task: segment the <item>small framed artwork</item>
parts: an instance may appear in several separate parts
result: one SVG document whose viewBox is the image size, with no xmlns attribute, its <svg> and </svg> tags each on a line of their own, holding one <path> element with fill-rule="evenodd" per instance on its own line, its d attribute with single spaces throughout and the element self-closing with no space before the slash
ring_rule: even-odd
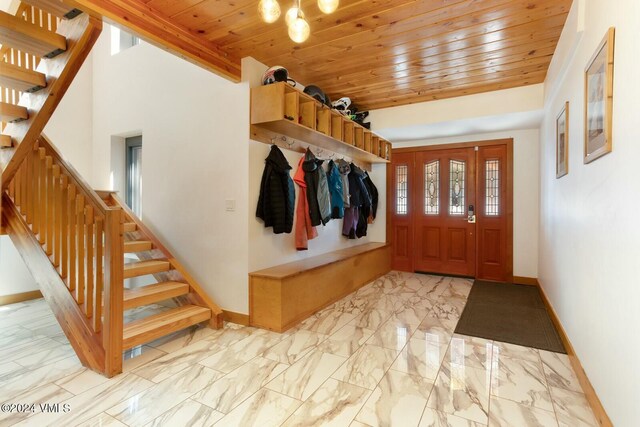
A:
<svg viewBox="0 0 640 427">
<path fill-rule="evenodd" d="M 589 163 L 612 151 L 612 123 L 613 89 L 614 49 L 615 29 L 611 27 L 594 53 L 585 70 L 585 130 L 584 153 L 584 163 Z"/>
<path fill-rule="evenodd" d="M 566 102 L 556 120 L 556 178 L 560 178 L 568 173 L 568 142 L 569 144 L 568 133 L 569 107 L 569 102 Z"/>
</svg>

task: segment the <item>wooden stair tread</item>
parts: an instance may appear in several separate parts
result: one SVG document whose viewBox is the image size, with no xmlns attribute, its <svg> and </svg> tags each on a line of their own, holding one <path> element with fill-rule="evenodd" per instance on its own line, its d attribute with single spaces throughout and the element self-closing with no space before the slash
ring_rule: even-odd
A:
<svg viewBox="0 0 640 427">
<path fill-rule="evenodd" d="M 129 349 L 134 347 L 196 324 L 210 319 L 211 315 L 210 309 L 193 305 L 185 305 L 154 315 L 125 324 L 123 330 L 123 350 Z"/>
<path fill-rule="evenodd" d="M 28 111 L 25 107 L 4 102 L 0 102 L 0 121 L 10 122 L 29 119 Z"/>
<path fill-rule="evenodd" d="M 167 271 L 171 269 L 171 266 L 169 262 L 165 260 L 148 260 L 146 261 L 142 261 L 130 263 L 124 265 L 124 271 L 123 276 L 125 279 L 135 277 Z"/>
<path fill-rule="evenodd" d="M 65 4 L 60 0 L 22 0 L 23 3 L 26 3 L 36 7 L 53 15 L 63 18 L 71 19 L 81 13 L 80 11 L 69 6 Z"/>
<path fill-rule="evenodd" d="M 131 253 L 147 251 L 153 249 L 153 242 L 146 240 L 133 240 L 129 241 L 124 241 L 124 249 L 125 253 Z"/>
<path fill-rule="evenodd" d="M 3 63 L 0 69 L 0 86 L 7 87 L 26 92 L 34 92 L 43 88 L 46 86 L 46 78 L 45 74 L 9 63 Z"/>
<path fill-rule="evenodd" d="M 189 286 L 187 283 L 168 281 L 132 289 L 124 289 L 124 309 L 126 310 L 141 306 L 150 304 L 188 294 L 189 292 Z"/>
<path fill-rule="evenodd" d="M 10 135 L 0 135 L 0 147 L 11 147 L 12 145 L 12 139 Z"/>
<path fill-rule="evenodd" d="M 131 222 L 129 223 L 124 223 L 124 232 L 133 232 L 137 230 L 137 226 L 135 223 Z"/>
<path fill-rule="evenodd" d="M 67 46 L 65 37 L 51 31 L 46 30 L 32 23 L 2 11 L 0 11 L 0 36 L 3 45 L 9 46 L 38 56 L 52 57 L 66 50 Z"/>
</svg>

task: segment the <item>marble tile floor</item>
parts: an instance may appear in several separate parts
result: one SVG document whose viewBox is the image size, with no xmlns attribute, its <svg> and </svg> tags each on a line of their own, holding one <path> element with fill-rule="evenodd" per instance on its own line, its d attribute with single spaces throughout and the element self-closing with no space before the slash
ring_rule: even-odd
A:
<svg viewBox="0 0 640 427">
<path fill-rule="evenodd" d="M 57 412 L 0 412 L 0 426 L 262 426 L 417 426 L 421 427 L 470 426 L 596 426 L 596 421 L 566 356 L 479 338 L 456 335 L 454 330 L 473 282 L 466 279 L 392 272 L 355 292 L 283 334 L 227 323 L 222 331 L 193 327 L 126 352 L 123 374 L 109 380 L 81 366 L 43 299 L 0 307 L 0 403 L 31 404 L 61 404 Z M 132 318 L 164 308 L 153 306 L 126 314 Z"/>
</svg>

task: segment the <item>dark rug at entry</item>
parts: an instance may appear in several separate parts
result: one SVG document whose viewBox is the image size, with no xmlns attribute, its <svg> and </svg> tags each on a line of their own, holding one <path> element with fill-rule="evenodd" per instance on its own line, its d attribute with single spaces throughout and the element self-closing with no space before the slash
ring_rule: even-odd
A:
<svg viewBox="0 0 640 427">
<path fill-rule="evenodd" d="M 561 340 L 544 305 L 539 289 L 534 286 L 498 283 L 475 280 L 462 314 L 455 330 L 459 334 L 468 335 L 561 353 L 566 353 Z"/>
</svg>

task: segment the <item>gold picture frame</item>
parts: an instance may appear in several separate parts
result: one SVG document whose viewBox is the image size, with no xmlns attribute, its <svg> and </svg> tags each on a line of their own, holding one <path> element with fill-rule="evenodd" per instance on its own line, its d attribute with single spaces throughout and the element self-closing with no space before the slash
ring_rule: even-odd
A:
<svg viewBox="0 0 640 427">
<path fill-rule="evenodd" d="M 568 128 L 569 118 L 569 102 L 567 101 L 563 106 L 563 107 L 556 119 L 556 178 L 560 178 L 568 174 L 568 159 L 569 155 L 568 151 L 569 147 L 569 132 Z"/>
<path fill-rule="evenodd" d="M 585 69 L 585 95 L 584 116 L 585 120 L 584 127 L 585 131 L 584 140 L 584 164 L 589 163 L 612 151 L 612 118 L 613 96 L 614 51 L 615 33 L 615 28 L 611 27 L 599 45 Z"/>
</svg>

